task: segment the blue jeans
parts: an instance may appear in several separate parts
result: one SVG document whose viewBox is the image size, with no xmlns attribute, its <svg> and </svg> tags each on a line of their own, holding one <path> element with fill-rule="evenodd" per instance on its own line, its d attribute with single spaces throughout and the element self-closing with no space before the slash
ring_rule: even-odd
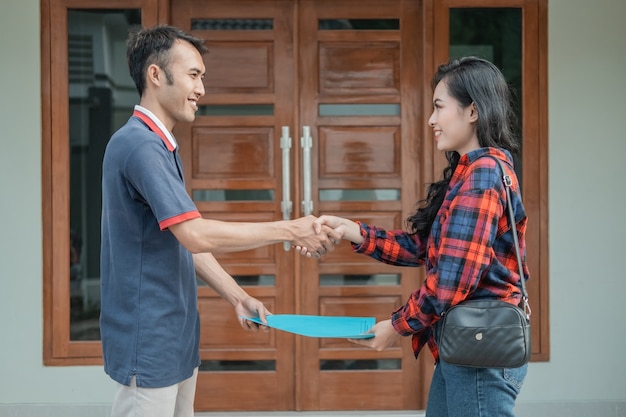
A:
<svg viewBox="0 0 626 417">
<path fill-rule="evenodd" d="M 431 384 L 426 413 L 426 417 L 514 417 L 513 409 L 518 395 L 527 372 L 528 364 L 518 368 L 476 368 L 456 366 L 440 360 L 436 366 Z"/>
</svg>

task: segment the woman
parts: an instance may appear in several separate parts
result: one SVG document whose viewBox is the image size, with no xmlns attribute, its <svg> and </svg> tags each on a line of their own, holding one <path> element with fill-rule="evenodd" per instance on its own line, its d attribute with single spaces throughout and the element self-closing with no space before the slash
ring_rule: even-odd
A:
<svg viewBox="0 0 626 417">
<path fill-rule="evenodd" d="M 413 292 L 406 304 L 392 313 L 391 319 L 378 322 L 371 330 L 376 337 L 352 341 L 379 350 L 392 346 L 400 336 L 412 335 L 413 347 L 416 356 L 427 343 L 436 361 L 426 412 L 426 417 L 514 416 L 513 408 L 527 371 L 527 365 L 513 369 L 484 369 L 455 366 L 439 359 L 433 331 L 443 312 L 451 306 L 467 299 L 497 298 L 517 305 L 520 299 L 519 275 L 512 236 L 506 210 L 506 195 L 499 166 L 490 156 L 500 159 L 513 180 L 512 197 L 520 248 L 524 262 L 524 279 L 528 278 L 525 256 L 525 235 L 527 219 L 521 199 L 511 155 L 519 148 L 513 130 L 514 116 L 509 88 L 501 72 L 488 61 L 473 57 L 466 57 L 440 66 L 433 80 L 433 112 L 428 121 L 433 130 L 438 149 L 446 153 L 448 165 L 443 172 L 443 179 L 429 186 L 426 198 L 418 204 L 417 211 L 406 220 L 409 231 L 388 231 L 369 225 L 334 216 L 322 215 L 316 222 L 318 227 L 326 224 L 341 233 L 343 238 L 352 242 L 354 250 L 389 264 L 405 266 L 425 266 L 426 278 L 422 286 Z"/>
</svg>

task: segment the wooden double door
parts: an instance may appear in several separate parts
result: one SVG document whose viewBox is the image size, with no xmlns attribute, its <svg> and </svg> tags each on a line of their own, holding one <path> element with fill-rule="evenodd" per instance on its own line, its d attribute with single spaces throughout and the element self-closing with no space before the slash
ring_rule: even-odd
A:
<svg viewBox="0 0 626 417">
<path fill-rule="evenodd" d="M 427 116 L 421 106 L 425 85 L 422 64 L 424 36 L 421 2 L 402 0 L 205 0 L 172 0 L 171 23 L 207 40 L 205 95 L 194 123 L 177 127 L 176 132 L 185 166 L 188 189 L 204 216 L 231 221 L 271 221 L 308 215 L 335 214 L 389 228 L 401 228 L 423 189 L 423 125 Z M 343 339 L 314 339 L 279 331 L 248 333 L 239 328 L 233 309 L 207 287 L 199 287 L 199 305 L 201 317 L 201 365 L 196 398 L 196 410 L 382 410 L 423 408 L 433 360 L 427 352 L 416 362 L 408 338 L 382 353 L 362 348 Z M 423 278 L 419 269 L 388 266 L 354 253 L 346 241 L 320 261 L 305 258 L 281 244 L 217 257 L 223 265 L 251 294 L 264 302 L 273 313 L 389 317 L 391 311 L 402 304 Z"/>
</svg>

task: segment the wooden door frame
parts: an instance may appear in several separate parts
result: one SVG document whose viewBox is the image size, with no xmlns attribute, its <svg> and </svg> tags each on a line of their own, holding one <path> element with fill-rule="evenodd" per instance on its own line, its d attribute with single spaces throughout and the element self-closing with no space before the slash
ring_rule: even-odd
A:
<svg viewBox="0 0 626 417">
<path fill-rule="evenodd" d="M 227 2 L 206 2 L 182 1 L 169 13 L 173 24 L 194 35 L 205 39 L 209 52 L 204 58 L 207 71 L 204 82 L 206 93 L 198 103 L 200 108 L 207 105 L 272 104 L 274 111 L 269 114 L 242 117 L 234 114 L 206 117 L 200 111 L 192 123 L 178 123 L 173 132 L 180 142 L 187 189 L 191 195 L 195 189 L 273 189 L 274 198 L 264 201 L 195 201 L 199 211 L 207 217 L 228 221 L 281 221 L 282 182 L 281 131 L 283 126 L 291 127 L 292 144 L 290 165 L 294 163 L 298 147 L 293 128 L 293 100 L 295 96 L 293 77 L 293 4 L 288 0 L 272 1 L 238 0 Z M 205 373 L 201 367 L 198 376 L 196 402 L 197 409 L 235 408 L 245 410 L 289 410 L 294 408 L 295 350 L 293 333 L 275 331 L 252 334 L 231 330 L 237 326 L 236 317 L 221 313 L 227 306 L 211 288 L 203 286 L 198 291 L 201 322 L 212 316 L 226 316 L 212 325 L 204 323 L 201 327 L 200 357 L 202 361 L 273 361 L 276 368 L 266 371 L 243 370 L 239 373 L 220 369 Z M 294 286 L 292 275 L 284 271 L 294 271 L 293 263 L 300 258 L 292 252 L 285 252 L 282 243 L 242 252 L 215 255 L 221 265 L 231 275 L 273 274 L 276 280 L 272 286 L 247 286 L 244 290 L 261 301 L 274 313 L 294 313 Z M 196 156 L 212 162 L 220 149 L 219 142 L 227 143 L 237 129 L 243 129 L 258 140 L 267 140 L 268 154 L 261 158 L 269 163 L 256 179 L 248 175 L 242 175 L 246 161 L 240 159 L 225 165 L 215 164 L 215 171 L 202 172 Z M 194 19 L 221 20 L 272 19 L 272 30 L 211 30 L 192 23 Z M 236 77 L 230 71 L 237 71 L 241 53 L 259 46 L 260 56 L 249 63 L 248 72 Z M 247 385 L 250 392 L 245 398 L 235 399 L 237 392 L 231 387 Z M 237 152 L 234 148 L 231 152 L 234 158 L 243 158 L 246 151 Z M 291 218 L 299 217 L 295 206 Z M 256 142 L 240 139 L 253 147 Z M 292 201 L 296 197 L 292 181 Z M 262 388 L 268 385 L 275 388 L 269 390 Z M 227 80 L 223 86 L 218 80 Z"/>
<path fill-rule="evenodd" d="M 44 365 L 102 365 L 101 343 L 97 341 L 70 341 L 70 332 L 69 255 L 70 244 L 69 239 L 69 135 L 67 11 L 71 9 L 141 9 L 143 24 L 152 25 L 158 21 L 159 5 L 156 0 L 40 0 L 41 24 L 41 68 L 42 134 L 42 240 L 43 262 L 43 355 Z"/>
<path fill-rule="evenodd" d="M 55 16 L 67 9 L 110 8 L 142 8 L 142 19 L 147 25 L 170 22 L 170 8 L 173 0 L 40 0 L 41 27 L 42 177 L 43 321 L 43 359 L 45 365 L 102 365 L 100 342 L 69 341 L 69 288 L 65 281 L 70 274 L 65 261 L 69 256 L 69 227 L 68 208 L 69 190 L 67 144 L 68 121 L 67 94 L 67 49 L 62 37 L 67 36 L 66 21 Z M 524 91 L 533 90 L 523 96 L 524 108 L 523 128 L 525 133 L 524 172 L 524 189 L 525 203 L 535 226 L 529 228 L 528 244 L 530 265 L 533 278 L 529 283 L 538 331 L 534 336 L 533 361 L 545 361 L 549 360 L 548 225 L 548 128 L 547 103 L 547 0 L 422 0 L 423 38 L 423 53 L 421 67 L 426 80 L 434 73 L 437 64 L 447 61 L 448 33 L 448 8 L 453 7 L 519 7 L 524 9 Z M 439 176 L 442 162 L 431 141 L 424 141 L 421 163 L 423 169 L 420 175 L 427 182 Z M 418 98 L 425 110 L 431 108 L 431 91 L 425 87 Z M 421 135 L 427 139 L 432 132 L 424 122 Z M 426 383 L 419 391 L 425 396 L 428 390 Z M 296 258 L 296 266 L 306 261 Z M 293 213 L 300 213 L 297 203 Z M 300 121 L 296 119 L 293 126 L 300 126 Z"/>
<path fill-rule="evenodd" d="M 427 7 L 433 11 L 432 64 L 428 72 L 433 75 L 438 65 L 449 60 L 449 8 L 496 8 L 513 7 L 522 9 L 522 140 L 523 144 L 522 161 L 523 167 L 522 192 L 529 222 L 526 238 L 528 264 L 531 276 L 527 285 L 533 314 L 531 318 L 532 326 L 532 361 L 549 361 L 549 239 L 548 216 L 548 123 L 547 16 L 548 0 L 425 0 Z M 447 162 L 431 143 L 432 174 L 435 179 L 439 177 Z M 432 106 L 430 94 L 424 97 L 425 105 Z M 424 130 L 430 132 L 430 128 L 425 124 Z"/>
<path fill-rule="evenodd" d="M 387 103 L 402 103 L 396 124 L 387 117 L 370 117 L 373 126 L 398 126 L 400 134 L 400 147 L 397 152 L 405 159 L 401 164 L 400 183 L 388 187 L 393 188 L 397 186 L 403 190 L 401 200 L 397 202 L 399 217 L 406 218 L 413 212 L 415 201 L 422 197 L 421 192 L 424 175 L 429 175 L 421 162 L 429 159 L 430 154 L 424 153 L 422 146 L 432 135 L 431 131 L 422 136 L 419 126 L 427 121 L 430 105 L 423 107 L 421 84 L 428 85 L 423 75 L 430 61 L 429 50 L 424 48 L 424 39 L 432 30 L 432 19 L 423 14 L 422 1 L 400 1 L 391 6 L 383 2 L 367 2 L 359 4 L 378 18 L 401 18 L 400 29 L 392 34 L 380 31 L 378 41 L 385 42 L 401 41 L 399 83 L 401 91 L 397 97 L 395 93 L 354 96 L 348 101 L 355 104 L 376 102 Z M 416 362 L 408 338 L 382 354 L 389 358 L 402 358 L 402 384 L 409 393 L 402 398 L 396 396 L 396 404 L 401 409 L 413 409 L 425 407 L 433 364 L 432 356 L 426 349 Z M 330 126 L 351 125 L 350 117 L 333 118 L 316 116 L 311 123 L 312 114 L 318 114 L 319 97 L 305 95 L 299 99 L 301 104 L 302 124 L 317 123 L 321 117 Z M 321 89 L 317 84 L 319 65 L 316 54 L 306 54 L 300 53 L 300 67 L 315 68 L 306 77 L 303 70 L 299 72 L 300 88 L 314 95 Z M 305 380 L 307 373 L 300 373 L 298 385 L 301 391 L 308 385 L 309 389 L 297 399 L 300 411 L 314 409 L 320 390 L 317 384 L 323 385 L 317 380 Z M 358 202 L 318 202 L 314 208 L 314 214 L 318 215 L 337 211 L 347 213 L 342 214 L 356 219 L 360 211 Z M 402 304 L 425 276 L 422 268 L 403 268 L 400 287 Z M 312 37 L 300 40 L 301 50 L 309 43 L 313 49 L 317 49 L 317 42 L 330 42 L 334 40 L 357 39 L 355 34 L 344 37 L 341 33 L 320 35 L 314 38 L 311 29 L 300 35 Z M 351 16 L 350 10 L 355 7 L 352 0 L 337 2 L 335 13 L 337 18 L 371 18 L 375 17 Z M 318 279 L 304 279 L 301 296 L 329 292 L 318 287 Z M 307 8 L 299 13 L 312 21 L 329 17 L 326 12 L 322 15 L 315 12 L 313 1 L 307 1 L 301 7 Z M 298 344 L 299 354 L 303 357 L 318 357 L 318 351 L 310 341 L 303 340 Z M 351 356 L 381 358 L 379 351 L 349 352 L 347 348 L 342 354 L 347 358 Z M 333 265 L 326 264 L 322 261 L 314 266 L 314 271 L 308 271 L 310 275 L 317 276 L 333 270 Z M 355 266 L 355 274 L 357 269 L 366 274 L 371 272 L 370 260 L 363 256 L 363 263 Z M 307 305 L 301 300 L 302 314 L 318 314 L 317 305 Z M 396 296 L 399 289 L 388 287 L 383 290 L 384 294 Z M 341 294 L 347 296 L 357 294 L 349 288 L 341 288 Z M 340 97 L 330 96 L 325 103 L 333 102 L 344 103 Z M 384 203 L 370 203 L 377 210 L 385 210 Z M 321 184 L 320 188 L 333 187 L 332 181 Z M 366 380 L 376 374 L 362 371 Z M 320 194 L 316 185 L 313 190 L 314 197 Z M 358 188 L 360 181 L 350 177 Z M 313 166 L 319 166 L 319 160 L 313 160 Z M 396 227 L 402 228 L 402 218 Z M 405 43 L 408 38 L 416 44 Z M 308 26 L 317 27 L 316 21 Z M 382 319 L 389 317 L 385 315 L 377 318 Z M 431 93 L 428 87 L 429 102 Z M 419 33 L 415 37 L 416 27 Z M 311 124 L 311 132 L 315 130 Z"/>
</svg>

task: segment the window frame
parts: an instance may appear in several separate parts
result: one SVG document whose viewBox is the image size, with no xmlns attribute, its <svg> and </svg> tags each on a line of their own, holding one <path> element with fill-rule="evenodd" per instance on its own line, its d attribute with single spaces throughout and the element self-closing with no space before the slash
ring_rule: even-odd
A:
<svg viewBox="0 0 626 417">
<path fill-rule="evenodd" d="M 102 365 L 101 341 L 70 341 L 70 293 L 69 272 L 70 242 L 69 195 L 70 189 L 69 146 L 68 27 L 68 9 L 141 9 L 143 25 L 154 25 L 158 20 L 158 12 L 163 7 L 164 0 L 40 0 L 41 20 L 41 89 L 42 111 L 42 207 L 43 291 L 43 360 L 45 365 Z"/>
<path fill-rule="evenodd" d="M 438 65 L 449 60 L 449 36 L 450 8 L 520 8 L 522 12 L 522 91 L 518 92 L 522 98 L 522 189 L 525 207 L 529 220 L 526 238 L 527 250 L 527 260 L 531 276 L 527 285 L 532 311 L 532 361 L 549 361 L 549 255 L 548 188 L 548 70 L 547 62 L 548 0 L 430 0 L 433 16 L 433 33 L 429 34 L 432 41 L 432 63 L 427 60 L 425 74 L 430 77 L 434 74 Z M 440 153 L 430 144 L 431 152 L 427 152 L 432 159 L 428 166 L 432 167 L 431 174 L 433 179 L 438 178 L 447 163 Z M 432 108 L 430 88 L 424 94 L 424 105 L 426 109 Z M 431 133 L 430 128 L 425 127 L 424 137 L 430 137 Z"/>
</svg>

